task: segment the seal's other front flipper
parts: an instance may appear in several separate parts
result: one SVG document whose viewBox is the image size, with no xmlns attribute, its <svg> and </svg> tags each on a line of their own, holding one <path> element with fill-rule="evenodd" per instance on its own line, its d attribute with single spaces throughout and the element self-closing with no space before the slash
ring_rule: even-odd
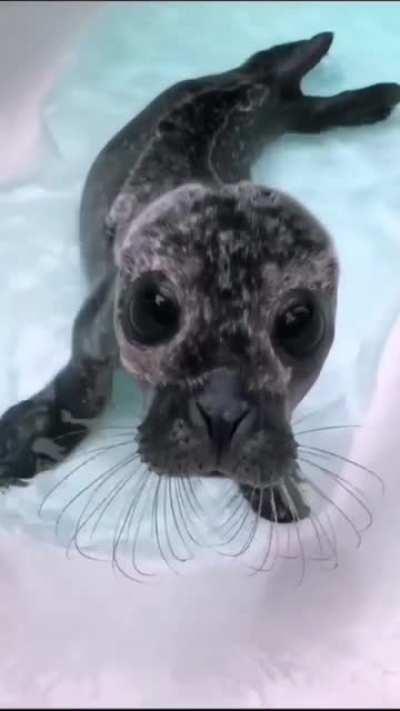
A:
<svg viewBox="0 0 400 711">
<path fill-rule="evenodd" d="M 262 81 L 268 79 L 268 84 L 272 82 L 279 87 L 282 98 L 293 99 L 302 96 L 300 85 L 302 78 L 317 65 L 330 48 L 334 36 L 332 32 L 322 32 L 307 40 L 296 41 L 275 46 L 270 49 L 258 52 L 248 59 L 240 68 L 241 72 Z"/>
<path fill-rule="evenodd" d="M 290 130 L 303 133 L 317 133 L 327 129 L 336 127 L 355 126 L 374 123 L 383 120 L 389 116 L 394 108 L 400 101 L 400 85 L 395 83 L 380 83 L 360 89 L 342 92 L 331 97 L 317 97 L 305 96 L 299 99 L 291 115 Z"/>
<path fill-rule="evenodd" d="M 111 326 L 112 305 L 109 286 L 105 279 L 85 302 L 74 324 L 72 356 L 69 362 L 42 391 L 8 409 L 0 419 L 0 490 L 11 485 L 22 485 L 38 473 L 48 469 L 65 459 L 86 436 L 106 404 L 111 393 L 114 364 L 114 344 Z"/>
</svg>

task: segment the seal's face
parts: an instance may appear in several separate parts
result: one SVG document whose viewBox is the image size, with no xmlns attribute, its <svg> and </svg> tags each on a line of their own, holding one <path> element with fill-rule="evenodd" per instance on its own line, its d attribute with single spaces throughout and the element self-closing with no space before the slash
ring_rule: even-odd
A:
<svg viewBox="0 0 400 711">
<path fill-rule="evenodd" d="M 129 373 L 153 386 L 153 400 L 138 433 L 140 456 L 156 473 L 177 476 L 221 474 L 240 482 L 264 488 L 295 472 L 296 446 L 290 425 L 291 412 L 316 380 L 333 340 L 338 267 L 330 239 L 320 224 L 288 196 L 245 182 L 218 190 L 190 184 L 169 193 L 147 208 L 122 235 L 116 254 L 119 272 L 115 314 L 115 327 L 122 364 Z"/>
</svg>

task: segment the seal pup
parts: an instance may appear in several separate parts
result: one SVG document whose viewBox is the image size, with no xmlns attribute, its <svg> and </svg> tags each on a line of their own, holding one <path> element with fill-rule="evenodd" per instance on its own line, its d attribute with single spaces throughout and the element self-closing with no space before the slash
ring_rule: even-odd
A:
<svg viewBox="0 0 400 711">
<path fill-rule="evenodd" d="M 385 119 L 400 100 L 400 85 L 385 82 L 328 97 L 305 96 L 300 81 L 328 51 L 334 35 L 326 31 L 307 40 L 291 42 L 260 51 L 233 70 L 178 83 L 161 94 L 111 140 L 95 160 L 85 181 L 80 210 L 80 239 L 82 260 L 89 284 L 89 294 L 74 323 L 70 361 L 42 391 L 8 409 L 0 420 L 0 485 L 21 484 L 66 458 L 96 423 L 110 396 L 114 371 L 120 365 L 151 393 L 151 402 L 136 435 L 141 460 L 161 477 L 222 476 L 232 479 L 259 514 L 273 521 L 292 521 L 307 517 L 309 510 L 298 488 L 297 446 L 290 424 L 292 412 L 317 378 L 334 339 L 338 265 L 332 241 L 324 228 L 302 205 L 284 193 L 250 183 L 252 163 L 266 144 L 286 132 L 313 133 L 340 126 L 357 126 Z"/>
</svg>

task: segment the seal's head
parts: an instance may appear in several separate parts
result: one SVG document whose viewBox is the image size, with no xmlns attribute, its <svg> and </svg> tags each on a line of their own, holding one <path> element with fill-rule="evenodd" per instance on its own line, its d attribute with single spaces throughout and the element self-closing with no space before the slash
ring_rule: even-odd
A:
<svg viewBox="0 0 400 711">
<path fill-rule="evenodd" d="M 152 402 L 138 431 L 139 453 L 152 470 L 161 475 L 180 476 L 221 474 L 241 483 L 264 488 L 296 474 L 296 446 L 290 424 L 291 413 L 316 379 L 333 342 L 338 271 L 334 250 L 327 232 L 302 206 L 283 193 L 244 182 L 231 186 L 209 188 L 195 184 L 186 185 L 164 195 L 145 209 L 122 234 L 116 256 L 119 270 L 115 314 L 115 327 L 122 364 L 128 372 L 152 386 Z"/>
</svg>

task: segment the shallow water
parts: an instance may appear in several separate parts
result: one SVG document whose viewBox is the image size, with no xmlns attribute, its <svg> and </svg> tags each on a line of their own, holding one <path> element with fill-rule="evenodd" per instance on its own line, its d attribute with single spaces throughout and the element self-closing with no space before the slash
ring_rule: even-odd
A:
<svg viewBox="0 0 400 711">
<path fill-rule="evenodd" d="M 36 512 L 44 496 L 72 467 L 41 476 L 30 488 L 8 492 L 0 502 L 1 526 L 7 531 L 12 573 L 3 585 L 9 597 L 16 588 L 15 619 L 23 619 L 17 637 L 36 646 L 45 624 L 47 630 L 33 666 L 38 675 L 30 691 L 39 703 L 54 704 L 61 698 L 86 698 L 88 704 L 105 703 L 120 685 L 120 704 L 194 703 L 256 706 L 294 704 L 395 703 L 400 695 L 400 679 L 391 658 L 399 654 L 395 595 L 400 582 L 391 569 L 389 540 L 395 533 L 389 495 L 397 492 L 388 479 L 389 504 L 377 497 L 373 482 L 352 467 L 346 474 L 373 498 L 376 522 L 356 553 L 351 542 L 351 527 L 337 523 L 341 564 L 328 576 L 320 564 L 308 565 L 301 588 L 296 587 L 300 561 L 283 561 L 268 575 L 249 578 L 241 559 L 230 562 L 207 551 L 198 553 L 181 578 L 175 579 L 154 549 L 142 548 L 141 558 L 162 576 L 144 587 L 112 576 L 111 569 L 81 559 L 63 560 L 54 532 L 54 520 L 64 505 L 101 471 L 94 460 L 53 494 L 41 519 Z M 118 4 L 104 9 L 83 38 L 74 61 L 42 107 L 47 149 L 32 181 L 0 192 L 0 265 L 3 284 L 1 348 L 0 401 L 2 410 L 41 387 L 68 358 L 72 321 L 85 293 L 77 246 L 77 210 L 83 181 L 91 161 L 109 138 L 160 91 L 180 79 L 230 68 L 261 48 L 331 30 L 337 33 L 330 54 L 304 81 L 304 91 L 323 95 L 380 81 L 399 81 L 400 3 L 172 3 Z M 397 277 L 400 243 L 398 186 L 400 174 L 399 109 L 384 123 L 357 129 L 342 129 L 316 136 L 287 136 L 266 150 L 254 170 L 254 180 L 291 192 L 315 213 L 334 235 L 342 266 L 337 334 L 334 346 L 319 381 L 302 406 L 309 427 L 364 421 L 374 389 L 379 359 L 400 305 L 400 288 Z M 107 418 L 108 426 L 134 416 L 141 408 L 135 388 L 124 383 Z M 96 532 L 96 545 L 109 559 L 119 500 L 106 512 Z M 347 452 L 350 436 L 314 433 L 310 442 Z M 9 627 L 3 641 L 11 640 L 23 688 L 29 652 L 16 648 L 14 631 Z M 73 531 L 80 509 L 71 508 L 63 518 L 60 534 L 62 547 Z M 363 511 L 342 490 L 340 502 L 361 527 Z M 60 660 L 51 683 L 42 675 L 56 649 Z M 112 674 L 106 666 L 109 643 L 118 662 Z M 24 600 L 31 586 L 38 592 L 34 609 Z M 213 512 L 219 487 L 212 487 L 206 504 Z M 3 686 L 13 698 L 24 698 L 4 677 Z M 255 549 L 264 550 L 266 532 L 263 528 Z M 383 515 L 388 520 L 387 539 L 378 524 Z M 315 542 L 315 531 L 302 533 L 306 544 Z M 100 433 L 91 440 L 91 449 L 105 442 Z M 73 600 L 64 599 L 66 585 L 73 589 Z M 50 630 L 53 615 L 58 639 Z M 154 667 L 157 671 L 157 689 L 152 680 Z M 392 619 L 382 616 L 385 605 Z M 295 533 L 291 544 L 298 551 Z M 79 665 L 74 656 L 87 660 Z"/>
</svg>

